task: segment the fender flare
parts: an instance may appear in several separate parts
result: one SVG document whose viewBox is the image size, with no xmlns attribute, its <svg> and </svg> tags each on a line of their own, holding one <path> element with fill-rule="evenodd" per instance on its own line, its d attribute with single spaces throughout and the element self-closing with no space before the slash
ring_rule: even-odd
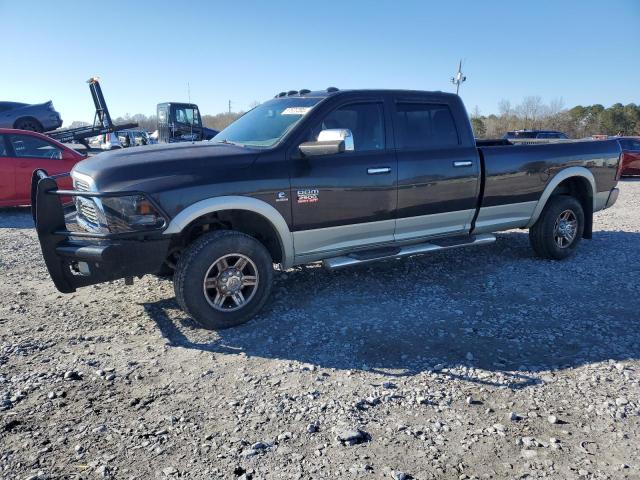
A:
<svg viewBox="0 0 640 480">
<path fill-rule="evenodd" d="M 172 219 L 163 233 L 168 235 L 181 233 L 191 222 L 204 215 L 225 210 L 240 210 L 251 211 L 264 217 L 272 225 L 278 236 L 282 250 L 282 264 L 285 269 L 293 266 L 294 254 L 293 237 L 283 216 L 274 207 L 263 201 L 252 197 L 240 196 L 220 196 L 199 201 L 185 208 Z"/>
<path fill-rule="evenodd" d="M 535 208 L 531 218 L 526 228 L 529 228 L 535 224 L 542 212 L 548 200 L 559 184 L 568 179 L 574 177 L 580 177 L 586 179 L 589 183 L 591 187 L 591 193 L 593 205 L 593 211 L 596 211 L 596 194 L 597 192 L 595 179 L 591 171 L 584 167 L 578 167 L 576 166 L 563 169 L 552 178 L 545 188 Z"/>
</svg>

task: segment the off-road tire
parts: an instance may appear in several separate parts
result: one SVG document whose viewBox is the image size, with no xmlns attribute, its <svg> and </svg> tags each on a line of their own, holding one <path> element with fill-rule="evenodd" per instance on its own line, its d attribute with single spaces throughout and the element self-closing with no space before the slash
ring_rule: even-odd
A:
<svg viewBox="0 0 640 480">
<path fill-rule="evenodd" d="M 574 197 L 566 195 L 553 196 L 549 199 L 536 223 L 530 228 L 529 233 L 530 243 L 536 255 L 542 258 L 549 259 L 561 260 L 566 258 L 573 254 L 581 240 L 583 234 L 585 221 L 584 212 L 580 202 Z M 562 213 L 568 211 L 572 212 L 577 222 L 577 226 L 574 238 L 567 246 L 561 248 L 556 241 L 555 234 L 556 222 Z"/>
<path fill-rule="evenodd" d="M 14 125 L 15 129 L 31 131 L 42 133 L 44 129 L 40 122 L 33 118 L 26 117 L 28 118 L 22 118 L 17 120 Z"/>
<path fill-rule="evenodd" d="M 205 328 L 218 330 L 236 326 L 248 321 L 264 306 L 271 290 L 273 275 L 273 261 L 267 249 L 253 237 L 234 231 L 222 230 L 205 234 L 185 249 L 180 257 L 173 277 L 174 289 L 178 304 L 188 315 Z M 208 272 L 217 259 L 230 254 L 239 254 L 249 258 L 256 267 L 258 277 L 255 292 L 245 305 L 237 310 L 227 312 L 218 310 L 208 301 L 203 288 L 203 283 Z"/>
</svg>

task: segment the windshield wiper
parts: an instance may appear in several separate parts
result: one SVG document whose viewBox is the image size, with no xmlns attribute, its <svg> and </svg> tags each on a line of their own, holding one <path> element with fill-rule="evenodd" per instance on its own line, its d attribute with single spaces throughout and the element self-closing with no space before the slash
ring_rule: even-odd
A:
<svg viewBox="0 0 640 480">
<path fill-rule="evenodd" d="M 213 140 L 214 142 L 219 143 L 232 145 L 244 147 L 244 144 L 243 144 L 236 142 L 231 141 L 227 139 L 223 139 L 221 140 Z"/>
</svg>

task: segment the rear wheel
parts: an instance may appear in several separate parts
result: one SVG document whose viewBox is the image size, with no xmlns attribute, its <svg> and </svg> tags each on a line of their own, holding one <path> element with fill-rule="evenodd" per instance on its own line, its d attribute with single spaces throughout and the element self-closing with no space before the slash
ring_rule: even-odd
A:
<svg viewBox="0 0 640 480">
<path fill-rule="evenodd" d="M 15 121 L 14 128 L 22 130 L 32 131 L 36 132 L 41 133 L 43 132 L 43 128 L 41 124 L 36 119 L 30 118 L 25 118 Z"/>
<path fill-rule="evenodd" d="M 560 260 L 568 257 L 575 251 L 582 237 L 584 229 L 584 212 L 580 203 L 576 198 L 565 195 L 558 195 L 550 198 L 538 220 L 530 229 L 529 233 L 531 246 L 539 257 Z"/>
<path fill-rule="evenodd" d="M 206 234 L 187 247 L 178 260 L 174 277 L 174 288 L 177 301 L 186 313 L 203 326 L 210 329 L 224 329 L 244 323 L 254 316 L 262 307 L 266 301 L 271 289 L 273 270 L 272 260 L 266 248 L 254 238 L 239 232 L 231 231 L 219 231 Z"/>
</svg>

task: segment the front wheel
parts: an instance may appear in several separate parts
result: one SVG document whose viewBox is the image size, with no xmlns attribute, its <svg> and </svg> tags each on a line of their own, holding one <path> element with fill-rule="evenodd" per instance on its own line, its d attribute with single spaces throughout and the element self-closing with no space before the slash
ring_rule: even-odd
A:
<svg viewBox="0 0 640 480">
<path fill-rule="evenodd" d="M 270 293 L 273 274 L 273 265 L 271 257 L 266 248 L 254 238 L 239 232 L 231 231 L 217 231 L 202 236 L 187 248 L 179 258 L 174 275 L 174 288 L 177 301 L 185 312 L 204 327 L 210 329 L 223 329 L 242 324 L 250 319 L 262 308 Z"/>
<path fill-rule="evenodd" d="M 539 257 L 560 260 L 566 258 L 574 253 L 582 237 L 584 229 L 584 212 L 580 203 L 576 198 L 565 195 L 558 195 L 550 198 L 542 213 L 536 223 L 531 227 L 529 232 L 530 242 L 535 252 Z"/>
</svg>

